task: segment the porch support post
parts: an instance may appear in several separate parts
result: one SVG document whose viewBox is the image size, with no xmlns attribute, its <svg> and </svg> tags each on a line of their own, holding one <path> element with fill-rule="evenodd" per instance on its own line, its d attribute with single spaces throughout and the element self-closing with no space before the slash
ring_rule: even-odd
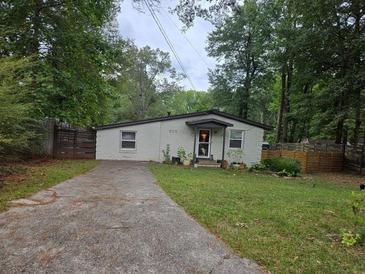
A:
<svg viewBox="0 0 365 274">
<path fill-rule="evenodd" d="M 224 157 L 225 153 L 225 147 L 226 127 L 223 127 L 223 140 L 222 155 L 222 159 L 221 166 L 223 166 Z"/>
<path fill-rule="evenodd" d="M 196 162 L 196 141 L 197 129 L 198 128 L 194 127 L 194 139 L 193 154 L 193 164 L 197 163 Z"/>
</svg>

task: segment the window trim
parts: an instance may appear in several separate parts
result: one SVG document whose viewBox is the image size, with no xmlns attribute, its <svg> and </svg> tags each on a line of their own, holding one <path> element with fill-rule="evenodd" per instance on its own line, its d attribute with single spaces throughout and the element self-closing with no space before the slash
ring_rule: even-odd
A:
<svg viewBox="0 0 365 274">
<path fill-rule="evenodd" d="M 228 145 L 229 149 L 242 149 L 244 148 L 244 144 L 245 130 L 239 129 L 230 129 L 229 139 L 228 141 Z M 239 140 L 241 141 L 241 145 L 240 148 L 236 147 L 231 147 L 231 140 L 237 140 L 235 141 Z M 241 137 L 240 139 L 234 138 L 232 138 L 232 131 L 241 131 Z"/>
<path fill-rule="evenodd" d="M 133 151 L 137 149 L 136 136 L 137 138 L 137 131 L 129 130 L 120 130 L 120 150 L 123 151 Z M 134 142 L 134 148 L 123 148 L 122 146 L 122 142 L 125 141 Z M 123 132 L 129 133 L 133 133 L 135 134 L 135 138 L 133 139 L 123 139 Z"/>
</svg>

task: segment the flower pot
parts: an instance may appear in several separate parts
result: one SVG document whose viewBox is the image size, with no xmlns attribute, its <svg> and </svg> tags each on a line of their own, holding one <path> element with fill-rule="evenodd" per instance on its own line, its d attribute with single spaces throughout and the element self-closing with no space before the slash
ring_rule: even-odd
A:
<svg viewBox="0 0 365 274">
<path fill-rule="evenodd" d="M 239 165 L 239 169 L 242 170 L 246 169 L 246 167 L 247 167 L 245 163 L 240 163 Z"/>
<path fill-rule="evenodd" d="M 184 160 L 183 163 L 184 166 L 189 166 L 191 162 L 190 160 Z"/>
</svg>

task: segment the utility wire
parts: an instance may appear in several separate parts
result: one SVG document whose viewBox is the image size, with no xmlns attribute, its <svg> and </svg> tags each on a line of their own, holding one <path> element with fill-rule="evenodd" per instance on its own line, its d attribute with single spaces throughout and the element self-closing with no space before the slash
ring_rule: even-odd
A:
<svg viewBox="0 0 365 274">
<path fill-rule="evenodd" d="M 160 21 L 158 17 L 155 13 L 148 0 L 144 0 L 144 2 L 146 5 L 150 13 L 159 29 L 169 47 L 176 59 L 179 65 L 186 76 L 190 84 L 195 91 L 196 89 L 191 79 L 187 73 L 183 65 L 181 60 L 178 55 L 174 47 L 174 46 L 168 36 Z"/>
<path fill-rule="evenodd" d="M 170 15 L 169 15 L 167 11 L 166 11 L 162 8 L 163 11 L 166 16 L 175 27 L 181 34 L 191 47 L 196 53 L 200 58 L 205 65 L 209 68 L 209 65 L 205 59 L 201 54 L 191 42 L 185 34 L 177 25 L 173 20 Z"/>
</svg>

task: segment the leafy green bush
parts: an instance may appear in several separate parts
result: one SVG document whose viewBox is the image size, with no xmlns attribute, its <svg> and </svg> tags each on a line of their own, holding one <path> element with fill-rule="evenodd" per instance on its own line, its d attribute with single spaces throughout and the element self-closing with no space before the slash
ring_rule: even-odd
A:
<svg viewBox="0 0 365 274">
<path fill-rule="evenodd" d="M 181 146 L 179 146 L 177 151 L 177 155 L 180 159 L 181 164 L 184 160 L 186 160 L 187 157 L 185 149 Z"/>
<path fill-rule="evenodd" d="M 171 163 L 170 149 L 170 145 L 168 143 L 166 146 L 166 150 L 162 150 L 164 161 L 164 163 Z"/>
<path fill-rule="evenodd" d="M 351 232 L 353 231 L 349 231 L 343 230 L 341 234 L 341 243 L 346 246 L 349 247 L 353 246 L 357 243 L 358 243 L 360 239 L 360 235 L 357 233 Z"/>
<path fill-rule="evenodd" d="M 354 218 L 350 219 L 353 221 L 353 230 L 342 230 L 341 235 L 341 243 L 346 246 L 349 247 L 353 246 L 357 244 L 363 244 L 365 240 L 365 231 L 364 227 L 365 213 L 365 191 L 358 192 L 353 192 L 350 200 L 349 201 L 349 205 L 351 206 Z"/>
<path fill-rule="evenodd" d="M 285 172 L 286 175 L 295 177 L 296 176 L 300 173 L 300 164 L 298 160 L 290 158 L 274 157 L 272 158 L 266 159 L 262 161 L 262 165 L 263 164 L 270 170 L 276 172 L 281 172 L 281 173 Z"/>
<path fill-rule="evenodd" d="M 255 164 L 254 164 L 250 167 L 249 167 L 248 171 L 262 171 L 267 169 L 267 167 L 262 163 L 257 163 Z"/>
<path fill-rule="evenodd" d="M 30 153 L 33 139 L 36 139 L 36 134 L 34 126 L 36 125 L 36 120 L 32 117 L 34 113 L 34 99 L 33 94 L 29 99 L 29 86 L 31 82 L 31 78 L 26 71 L 30 65 L 28 59 L 18 59 L 11 57 L 1 59 L 0 64 L 0 96 L 1 100 L 0 109 L 0 161 L 16 160 L 23 154 Z"/>
</svg>

